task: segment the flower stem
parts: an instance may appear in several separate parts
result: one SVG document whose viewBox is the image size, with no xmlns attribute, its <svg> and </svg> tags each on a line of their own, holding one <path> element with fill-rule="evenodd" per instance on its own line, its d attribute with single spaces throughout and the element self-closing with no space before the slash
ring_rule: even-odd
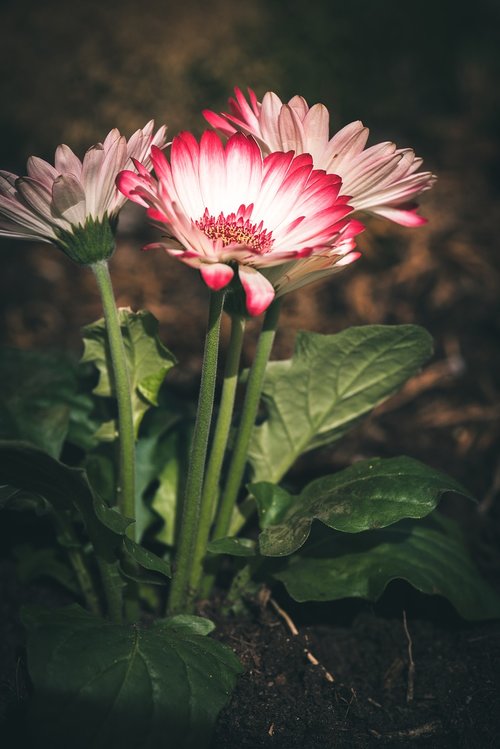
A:
<svg viewBox="0 0 500 749">
<path fill-rule="evenodd" d="M 233 511 L 238 495 L 242 480 L 247 459 L 248 448 L 258 409 L 266 366 L 272 349 L 280 312 L 280 300 L 275 300 L 269 308 L 265 317 L 254 360 L 249 375 L 241 420 L 237 435 L 225 489 L 219 508 L 213 539 L 215 540 L 226 536 L 229 528 Z"/>
<path fill-rule="evenodd" d="M 176 562 L 176 567 L 173 579 L 168 606 L 168 614 L 174 614 L 188 611 L 192 597 L 188 589 L 193 559 L 194 545 L 198 530 L 201 498 L 207 450 L 213 407 L 217 367 L 220 326 L 225 293 L 220 291 L 211 294 L 198 406 L 191 450 L 189 467 L 186 485 Z"/>
<path fill-rule="evenodd" d="M 90 266 L 95 275 L 101 296 L 107 332 L 113 372 L 113 379 L 118 408 L 118 424 L 120 465 L 119 470 L 118 499 L 117 503 L 122 515 L 135 520 L 135 443 L 130 384 L 124 344 L 108 266 L 106 261 L 100 261 Z M 127 528 L 127 535 L 135 541 L 135 522 Z"/>
<path fill-rule="evenodd" d="M 55 515 L 55 519 L 56 525 L 79 585 L 82 594 L 85 600 L 88 610 L 95 615 L 101 615 L 99 602 L 92 577 L 87 565 L 80 543 L 72 523 L 70 519 L 65 512 L 60 512 Z"/>
<path fill-rule="evenodd" d="M 97 557 L 98 564 L 104 591 L 107 607 L 107 613 L 112 622 L 120 624 L 123 620 L 123 580 L 118 569 L 118 562 L 109 562 L 100 557 Z"/>
<path fill-rule="evenodd" d="M 198 532 L 195 540 L 193 561 L 190 578 L 190 595 L 195 597 L 203 570 L 203 563 L 214 513 L 214 509 L 219 490 L 220 475 L 227 444 L 232 418 L 238 377 L 239 365 L 245 327 L 245 318 L 238 316 L 231 316 L 231 334 L 228 349 L 220 405 L 202 493 Z"/>
</svg>

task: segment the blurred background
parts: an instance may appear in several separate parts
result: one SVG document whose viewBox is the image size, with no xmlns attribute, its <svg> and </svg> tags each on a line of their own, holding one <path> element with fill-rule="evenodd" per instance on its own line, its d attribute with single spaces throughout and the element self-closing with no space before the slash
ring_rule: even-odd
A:
<svg viewBox="0 0 500 749">
<path fill-rule="evenodd" d="M 69 143 L 80 155 L 115 126 L 128 135 L 154 117 L 158 124 L 167 122 L 171 138 L 179 129 L 203 130 L 202 108 L 223 110 L 234 85 L 254 87 L 260 99 L 267 90 L 274 90 L 285 100 L 300 92 L 311 104 L 319 100 L 329 106 L 335 130 L 358 118 L 371 128 L 371 143 L 392 139 L 401 147 L 412 146 L 439 178 L 436 187 L 423 198 L 421 211 L 429 220 L 427 227 L 411 230 L 373 219 L 360 243 L 364 258 L 332 279 L 287 296 L 275 357 L 289 356 L 297 328 L 333 333 L 349 324 L 416 322 L 427 327 L 436 340 L 436 355 L 430 367 L 332 454 L 315 456 L 315 467 L 346 464 L 358 455 L 411 453 L 462 479 L 479 496 L 484 513 L 493 512 L 500 487 L 499 429 L 500 225 L 499 56 L 500 5 L 497 0 L 407 2 L 262 0 L 246 3 L 151 0 L 147 2 L 87 0 L 77 6 L 55 0 L 3 0 L 0 6 L 0 101 L 0 166 L 22 175 L 30 153 L 51 159 L 57 143 Z M 53 247 L 0 239 L 0 343 L 30 348 L 69 348 L 80 354 L 80 327 L 101 316 L 93 276 L 75 266 Z M 176 386 L 195 390 L 205 323 L 206 293 L 197 273 L 160 253 L 141 254 L 140 247 L 150 236 L 139 215 L 123 215 L 119 244 L 111 264 L 119 305 L 150 309 L 160 320 L 163 340 L 180 358 Z M 253 321 L 244 359 L 250 363 L 260 321 Z"/>
</svg>

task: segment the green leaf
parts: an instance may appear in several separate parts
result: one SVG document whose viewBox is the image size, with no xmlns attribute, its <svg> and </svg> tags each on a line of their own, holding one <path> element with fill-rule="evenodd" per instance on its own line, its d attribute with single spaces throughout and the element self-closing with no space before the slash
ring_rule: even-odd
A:
<svg viewBox="0 0 500 749">
<path fill-rule="evenodd" d="M 165 463 L 158 476 L 158 487 L 152 500 L 151 507 L 162 520 L 162 526 L 156 534 L 155 538 L 168 546 L 174 545 L 178 505 L 178 501 L 181 495 L 180 490 L 181 483 L 183 479 L 181 463 L 176 452 L 168 452 L 165 457 Z M 179 440 L 177 435 L 173 434 L 171 443 L 169 447 L 175 449 Z"/>
<path fill-rule="evenodd" d="M 142 418 L 149 408 L 158 404 L 158 393 L 167 373 L 176 362 L 175 358 L 161 342 L 158 336 L 158 323 L 152 314 L 145 310 L 134 313 L 130 309 L 122 308 L 118 310 L 120 326 L 124 343 L 131 386 L 134 426 L 137 435 Z M 84 328 L 84 351 L 82 362 L 93 362 L 99 371 L 99 381 L 93 392 L 99 396 L 110 397 L 114 394 L 110 378 L 111 366 L 104 318 Z M 113 437 L 113 430 L 107 437 Z"/>
<path fill-rule="evenodd" d="M 215 625 L 212 621 L 206 618 L 192 615 L 179 614 L 164 621 L 165 627 L 178 634 L 182 634 L 184 633 L 205 636 L 214 631 Z"/>
<path fill-rule="evenodd" d="M 278 482 L 302 453 L 337 440 L 362 416 L 389 397 L 407 380 L 415 374 L 432 353 L 432 341 L 425 329 L 412 325 L 386 326 L 375 325 L 351 328 L 335 335 L 299 332 L 294 353 L 291 360 L 271 362 L 267 367 L 263 390 L 263 398 L 268 414 L 266 420 L 254 430 L 249 452 L 254 479 Z"/>
<path fill-rule="evenodd" d="M 291 554 L 303 545 L 308 538 L 313 520 L 319 520 L 330 528 L 351 534 L 392 524 L 404 518 L 420 518 L 429 514 L 437 505 L 443 493 L 453 491 L 473 499 L 465 488 L 456 480 L 413 459 L 403 456 L 398 458 L 384 459 L 377 458 L 358 462 L 342 471 L 313 481 L 296 497 L 286 500 L 282 489 L 276 487 L 276 503 L 283 508 L 288 500 L 288 508 L 278 516 L 278 523 L 270 525 L 265 514 L 274 501 L 269 499 L 270 485 L 265 483 L 250 485 L 249 489 L 255 498 L 260 512 L 264 517 L 263 530 L 259 537 L 260 553 L 266 556 L 283 556 Z"/>
<path fill-rule="evenodd" d="M 213 554 L 227 554 L 233 556 L 237 556 L 246 557 L 255 556 L 256 552 L 256 542 L 250 539 L 237 537 L 226 537 L 210 542 L 207 547 L 208 551 Z"/>
<path fill-rule="evenodd" d="M 115 551 L 131 521 L 106 505 L 99 496 L 93 494 L 84 472 L 80 469 L 68 467 L 37 448 L 22 443 L 0 442 L 0 483 L 45 499 L 58 512 L 70 512 L 74 507 L 78 510 L 85 523 L 88 535 L 93 544 L 97 554 L 108 561 L 114 561 L 116 556 Z"/>
<path fill-rule="evenodd" d="M 20 490 L 12 486 L 4 485 L 0 487 L 0 509 L 6 509 L 16 511 L 24 511 L 28 510 L 34 512 L 40 516 L 50 512 L 50 507 L 44 498 L 33 493 Z"/>
<path fill-rule="evenodd" d="M 280 523 L 285 519 L 287 513 L 295 504 L 296 498 L 280 486 L 267 482 L 260 482 L 251 484 L 247 487 L 250 494 L 256 499 L 259 516 L 259 522 L 261 529 L 264 529 Z"/>
<path fill-rule="evenodd" d="M 22 583 L 30 583 L 42 577 L 49 577 L 55 580 L 65 588 L 76 595 L 81 593 L 78 583 L 71 569 L 59 556 L 56 549 L 52 548 L 36 548 L 29 544 L 23 544 L 15 547 L 13 551 L 17 561 L 16 568 L 17 576 Z"/>
<path fill-rule="evenodd" d="M 42 448 L 54 457 L 59 457 L 69 426 L 71 409 L 77 397 L 77 370 L 76 363 L 63 354 L 51 354 L 7 348 L 2 350 L 0 357 L 0 439 L 20 440 L 28 442 Z"/>
<path fill-rule="evenodd" d="M 148 414 L 144 421 L 136 448 L 136 530 L 137 538 L 141 538 L 150 525 L 159 520 L 158 515 L 163 521 L 163 525 L 156 537 L 168 545 L 173 544 L 175 515 L 175 510 L 179 493 L 181 470 L 178 456 L 181 448 L 182 436 L 185 426 L 181 420 L 181 413 L 167 402 Z"/>
<path fill-rule="evenodd" d="M 228 700 L 242 666 L 230 649 L 206 636 L 212 625 L 187 616 L 157 622 L 147 629 L 132 626 L 112 624 L 93 617 L 76 606 L 57 611 L 48 611 L 38 608 L 25 609 L 21 617 L 28 631 L 28 666 L 36 690 L 28 724 L 34 746 L 49 746 L 53 749 L 108 749 L 115 746 L 124 749 L 155 749 L 164 745 L 178 749 L 203 749 L 209 746 L 212 730 L 218 713 Z"/>
<path fill-rule="evenodd" d="M 162 527 L 155 533 L 155 538 L 168 546 L 174 545 L 178 518 L 179 499 L 182 495 L 188 467 L 192 428 L 192 420 L 185 414 L 183 419 L 177 423 L 175 429 L 172 429 L 158 445 L 158 469 L 157 473 L 158 485 L 151 500 L 151 507 L 154 512 L 162 521 Z"/>
<path fill-rule="evenodd" d="M 126 537 L 124 537 L 124 548 L 128 555 L 138 564 L 145 569 L 153 572 L 158 573 L 162 576 L 171 578 L 171 568 L 169 562 L 163 559 L 154 553 L 148 550 Z M 158 584 L 163 584 L 164 580 L 149 576 L 146 581 Z M 134 578 L 144 582 L 144 577 Z"/>
<path fill-rule="evenodd" d="M 403 579 L 423 593 L 442 595 L 450 601 L 462 617 L 473 620 L 500 617 L 500 599 L 476 569 L 456 529 L 449 530 L 450 520 L 443 524 L 436 518 L 436 512 L 431 518 L 418 522 L 405 520 L 382 530 L 369 531 L 353 536 L 325 530 L 319 533 L 319 541 L 309 543 L 298 553 L 278 563 L 284 567 L 272 575 L 284 583 L 289 594 L 297 601 L 327 601 L 350 597 L 359 597 L 374 601 L 378 599 L 392 580 Z"/>
<path fill-rule="evenodd" d="M 80 447 L 83 451 L 88 452 L 95 448 L 100 443 L 97 434 L 101 424 L 101 421 L 96 413 L 95 400 L 90 392 L 81 392 L 76 395 L 71 404 L 70 421 L 66 440 L 72 444 Z"/>
</svg>

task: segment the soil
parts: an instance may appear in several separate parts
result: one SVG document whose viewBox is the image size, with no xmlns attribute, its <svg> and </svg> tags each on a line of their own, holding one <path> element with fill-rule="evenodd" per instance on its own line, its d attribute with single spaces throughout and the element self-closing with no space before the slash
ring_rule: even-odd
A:
<svg viewBox="0 0 500 749">
<path fill-rule="evenodd" d="M 378 606 L 338 605 L 308 611 L 307 620 L 302 622 L 303 612 L 297 611 L 298 636 L 292 635 L 283 620 L 268 608 L 258 612 L 253 620 L 240 620 L 222 626 L 223 639 L 234 648 L 247 668 L 238 685 L 230 703 L 220 716 L 211 749 L 275 747 L 293 749 L 363 749 L 367 747 L 418 747 L 460 749 L 485 749 L 497 747 L 500 722 L 500 629 L 498 624 L 465 625 L 444 605 L 427 605 L 402 584 L 394 585 Z M 320 662 L 313 666 L 305 652 L 306 648 Z"/>
</svg>

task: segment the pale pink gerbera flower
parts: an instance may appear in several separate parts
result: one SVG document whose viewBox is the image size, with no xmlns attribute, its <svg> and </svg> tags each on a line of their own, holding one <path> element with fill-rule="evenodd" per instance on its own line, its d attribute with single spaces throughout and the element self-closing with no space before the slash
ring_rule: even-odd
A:
<svg viewBox="0 0 500 749">
<path fill-rule="evenodd" d="M 149 154 L 152 145 L 165 147 L 165 125 L 154 134 L 154 124 L 151 120 L 145 127 L 135 132 L 128 141 L 117 129 L 112 129 L 103 142 L 93 146 L 87 151 L 82 162 L 67 145 L 59 145 L 55 154 L 55 167 L 38 157 L 29 157 L 27 165 L 28 176 L 22 177 L 0 170 L 0 236 L 37 240 L 55 244 L 76 262 L 87 264 L 108 258 L 114 250 L 114 236 L 118 214 L 126 199 L 116 188 L 115 181 L 119 171 L 132 164 L 133 157 L 144 162 L 146 169 L 151 167 Z"/>
<path fill-rule="evenodd" d="M 339 260 L 348 249 L 342 234 L 350 228 L 344 217 L 352 211 L 345 198 L 339 196 L 340 178 L 314 169 L 310 155 L 295 156 L 291 153 L 273 153 L 264 158 L 255 140 L 238 133 L 231 137 L 225 146 L 214 132 L 206 131 L 199 144 L 192 134 L 185 132 L 174 138 L 169 163 L 162 151 L 152 148 L 152 159 L 157 181 L 138 163 L 139 174 L 129 171 L 122 172 L 117 179 L 118 188 L 132 200 L 148 208 L 147 214 L 168 233 L 165 240 L 152 246 L 161 247 L 187 264 L 199 270 L 206 284 L 213 290 L 224 288 L 232 281 L 236 270 L 245 293 L 247 310 L 252 315 L 258 315 L 268 307 L 275 295 L 275 288 L 267 277 L 268 272 L 277 273 L 277 286 L 280 278 L 279 268 L 290 261 L 320 253 L 337 252 Z"/>
<path fill-rule="evenodd" d="M 436 178 L 431 172 L 418 172 L 423 160 L 416 157 L 412 149 L 398 149 L 394 143 L 384 142 L 366 148 L 369 131 L 359 120 L 351 123 L 329 138 L 329 112 L 323 104 L 316 104 L 310 108 L 303 97 L 295 96 L 285 105 L 274 92 L 265 93 L 261 104 L 253 91 L 249 89 L 249 103 L 239 89 L 235 87 L 235 98 L 229 98 L 230 113 L 217 114 L 206 109 L 203 113 L 208 122 L 227 137 L 238 131 L 253 135 L 266 153 L 278 150 L 294 150 L 297 154 L 311 153 L 315 167 L 340 176 L 342 180 L 342 193 L 347 196 L 353 209 L 379 215 L 405 226 L 419 226 L 427 221 L 416 212 L 415 198 L 423 192 L 431 188 Z"/>
</svg>

